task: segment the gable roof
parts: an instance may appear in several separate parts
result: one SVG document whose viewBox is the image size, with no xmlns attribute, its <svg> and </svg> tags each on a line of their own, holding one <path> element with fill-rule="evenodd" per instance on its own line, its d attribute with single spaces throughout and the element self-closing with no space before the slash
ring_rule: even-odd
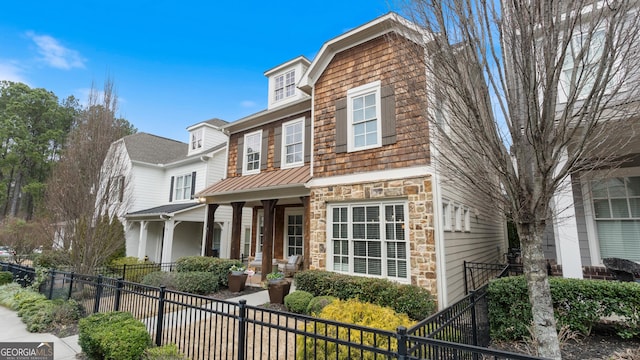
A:
<svg viewBox="0 0 640 360">
<path fill-rule="evenodd" d="M 203 206 L 205 205 L 200 203 L 194 202 L 187 203 L 183 203 L 173 204 L 164 205 L 146 209 L 128 213 L 124 216 L 127 218 L 142 217 L 158 216 L 165 215 L 173 215 L 180 212 L 199 206 Z"/>
<path fill-rule="evenodd" d="M 218 118 L 214 118 L 207 120 L 198 122 L 198 123 L 191 125 L 187 127 L 187 131 L 193 128 L 200 127 L 207 125 L 212 126 L 216 128 L 219 128 L 228 124 L 228 122 L 224 120 Z"/>
<path fill-rule="evenodd" d="M 123 137 L 123 140 L 128 153 L 131 160 L 154 164 L 165 164 L 186 158 L 188 150 L 188 144 L 178 141 L 142 132 Z"/>
</svg>

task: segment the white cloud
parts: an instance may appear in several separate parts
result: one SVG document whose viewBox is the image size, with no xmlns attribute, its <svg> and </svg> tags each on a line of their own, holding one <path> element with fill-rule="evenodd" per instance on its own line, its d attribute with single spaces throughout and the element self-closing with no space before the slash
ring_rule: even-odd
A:
<svg viewBox="0 0 640 360">
<path fill-rule="evenodd" d="M 19 66 L 18 66 L 16 62 L 4 60 L 0 60 L 0 80 L 6 80 L 16 82 L 21 82 L 30 85 L 26 79 L 22 74 L 25 71 Z"/>
<path fill-rule="evenodd" d="M 47 35 L 38 35 L 32 32 L 28 32 L 27 36 L 33 40 L 38 47 L 38 51 L 42 56 L 41 60 L 48 64 L 49 66 L 60 69 L 68 70 L 74 68 L 84 68 L 85 59 L 75 50 L 69 49 L 60 44 L 59 41 L 52 37 Z"/>
<path fill-rule="evenodd" d="M 257 106 L 256 102 L 248 100 L 245 100 L 241 102 L 241 106 L 245 108 L 253 108 Z"/>
</svg>

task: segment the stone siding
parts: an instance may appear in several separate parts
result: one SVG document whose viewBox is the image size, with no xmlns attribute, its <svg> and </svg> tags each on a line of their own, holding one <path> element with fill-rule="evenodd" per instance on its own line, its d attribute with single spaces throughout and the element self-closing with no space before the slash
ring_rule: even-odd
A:
<svg viewBox="0 0 640 360">
<path fill-rule="evenodd" d="M 310 210 L 310 255 L 309 268 L 326 270 L 328 241 L 327 236 L 327 208 L 329 203 L 362 202 L 370 200 L 382 201 L 403 200 L 408 201 L 409 246 L 410 266 L 409 270 L 411 284 L 426 288 L 436 295 L 436 255 L 434 235 L 433 202 L 431 177 L 422 177 L 348 185 L 338 185 L 311 189 Z"/>
</svg>

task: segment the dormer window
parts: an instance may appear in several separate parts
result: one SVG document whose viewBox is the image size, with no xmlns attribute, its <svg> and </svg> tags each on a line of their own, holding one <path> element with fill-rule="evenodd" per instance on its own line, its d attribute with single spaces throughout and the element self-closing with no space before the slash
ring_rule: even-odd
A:
<svg viewBox="0 0 640 360">
<path fill-rule="evenodd" d="M 203 130 L 198 130 L 191 133 L 191 149 L 194 150 L 202 148 L 203 132 Z"/>
<path fill-rule="evenodd" d="M 275 77 L 275 102 L 292 96 L 295 94 L 295 70 L 292 70 L 281 75 Z"/>
</svg>

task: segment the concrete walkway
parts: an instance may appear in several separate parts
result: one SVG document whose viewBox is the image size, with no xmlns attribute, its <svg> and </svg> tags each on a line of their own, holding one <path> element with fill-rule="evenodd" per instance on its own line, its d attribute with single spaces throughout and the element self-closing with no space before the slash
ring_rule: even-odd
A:
<svg viewBox="0 0 640 360">
<path fill-rule="evenodd" d="M 0 306 L 0 322 L 2 325 L 0 328 L 0 342 L 54 342 L 54 359 L 59 360 L 70 360 L 76 358 L 76 354 L 82 351 L 78 343 L 78 335 L 63 338 L 59 338 L 52 334 L 48 333 L 31 333 L 27 331 L 26 326 L 13 310 Z M 247 305 L 256 306 L 264 304 L 269 302 L 269 298 L 268 291 L 265 290 L 227 299 L 226 301 L 238 303 L 242 299 L 247 300 Z M 292 285 L 291 292 L 295 290 Z"/>
</svg>

